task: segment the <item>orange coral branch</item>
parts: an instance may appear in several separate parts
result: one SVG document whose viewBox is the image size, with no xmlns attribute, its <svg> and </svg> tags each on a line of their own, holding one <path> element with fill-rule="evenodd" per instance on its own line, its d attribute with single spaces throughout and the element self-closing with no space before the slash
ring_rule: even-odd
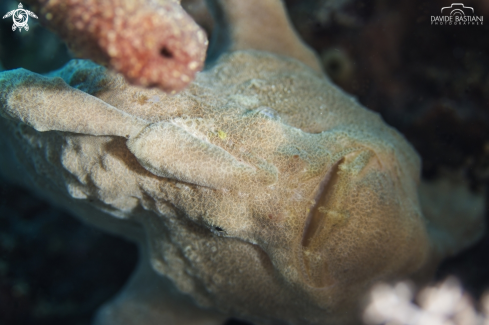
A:
<svg viewBox="0 0 489 325">
<path fill-rule="evenodd" d="M 30 0 L 34 5 L 38 5 L 41 20 L 45 25 L 59 34 L 77 56 L 87 58 L 121 72 L 132 83 L 148 87 L 156 86 L 166 91 L 179 91 L 194 79 L 196 72 L 202 69 L 208 42 L 205 33 L 182 8 L 178 1 L 170 0 Z"/>
</svg>

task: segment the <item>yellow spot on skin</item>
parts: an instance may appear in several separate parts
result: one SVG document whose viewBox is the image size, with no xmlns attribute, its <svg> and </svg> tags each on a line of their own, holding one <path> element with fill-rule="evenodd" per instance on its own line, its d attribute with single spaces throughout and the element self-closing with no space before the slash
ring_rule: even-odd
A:
<svg viewBox="0 0 489 325">
<path fill-rule="evenodd" d="M 142 105 L 146 103 L 148 99 L 149 98 L 145 95 L 140 95 L 142 96 L 139 96 L 137 100 L 140 105 Z"/>
<path fill-rule="evenodd" d="M 223 140 L 227 138 L 227 134 L 223 131 L 222 130 L 218 130 L 218 135 L 221 140 Z"/>
</svg>

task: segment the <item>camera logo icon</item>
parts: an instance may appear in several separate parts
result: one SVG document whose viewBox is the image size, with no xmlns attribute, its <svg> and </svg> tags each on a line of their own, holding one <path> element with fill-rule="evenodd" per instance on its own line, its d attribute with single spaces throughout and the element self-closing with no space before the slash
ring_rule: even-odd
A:
<svg viewBox="0 0 489 325">
<path fill-rule="evenodd" d="M 450 7 L 444 7 L 441 9 L 441 13 L 447 15 L 449 12 L 450 16 L 463 16 L 467 15 L 474 14 L 474 8 L 465 6 L 463 3 L 452 3 Z"/>
<path fill-rule="evenodd" d="M 431 16 L 431 24 L 434 25 L 483 25 L 484 17 L 481 15 L 477 17 L 474 13 L 474 8 L 466 6 L 462 3 L 452 3 L 450 7 L 441 7 L 441 15 L 437 16 Z"/>
</svg>

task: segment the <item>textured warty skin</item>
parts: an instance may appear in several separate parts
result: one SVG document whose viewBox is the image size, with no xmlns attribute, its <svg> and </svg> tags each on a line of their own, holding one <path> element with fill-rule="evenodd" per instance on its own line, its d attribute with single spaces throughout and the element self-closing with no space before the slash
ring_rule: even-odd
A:
<svg viewBox="0 0 489 325">
<path fill-rule="evenodd" d="M 94 324 L 221 324 L 229 316 L 251 320 L 259 324 L 345 324 L 356 323 L 362 298 L 373 283 L 411 277 L 418 279 L 428 277 L 441 258 L 454 253 L 475 241 L 483 230 L 479 209 L 462 223 L 446 225 L 436 209 L 432 209 L 433 223 L 424 216 L 418 198 L 420 159 L 401 134 L 384 123 L 378 114 L 369 111 L 318 73 L 313 64 L 259 50 L 236 50 L 223 55 L 181 93 L 171 96 L 159 90 L 146 90 L 127 84 L 123 78 L 88 61 L 73 60 L 61 70 L 42 76 L 20 69 L 0 73 L 0 144 L 2 173 L 22 181 L 29 187 L 41 189 L 44 194 L 92 224 L 136 241 L 142 252 L 140 266 L 121 294 L 99 312 Z"/>
</svg>

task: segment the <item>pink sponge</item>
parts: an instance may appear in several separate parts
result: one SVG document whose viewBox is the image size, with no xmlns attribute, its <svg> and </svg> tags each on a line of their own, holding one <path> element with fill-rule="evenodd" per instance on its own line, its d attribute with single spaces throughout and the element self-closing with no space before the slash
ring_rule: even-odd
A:
<svg viewBox="0 0 489 325">
<path fill-rule="evenodd" d="M 208 42 L 205 33 L 182 8 L 177 1 L 164 0 L 30 0 L 32 4 L 39 5 L 38 12 L 42 22 L 59 34 L 77 56 L 90 59 L 96 62 L 107 66 L 123 74 L 131 83 L 148 87 L 158 87 L 168 92 L 173 92 L 181 90 L 194 79 L 196 72 L 202 69 Z"/>
</svg>

